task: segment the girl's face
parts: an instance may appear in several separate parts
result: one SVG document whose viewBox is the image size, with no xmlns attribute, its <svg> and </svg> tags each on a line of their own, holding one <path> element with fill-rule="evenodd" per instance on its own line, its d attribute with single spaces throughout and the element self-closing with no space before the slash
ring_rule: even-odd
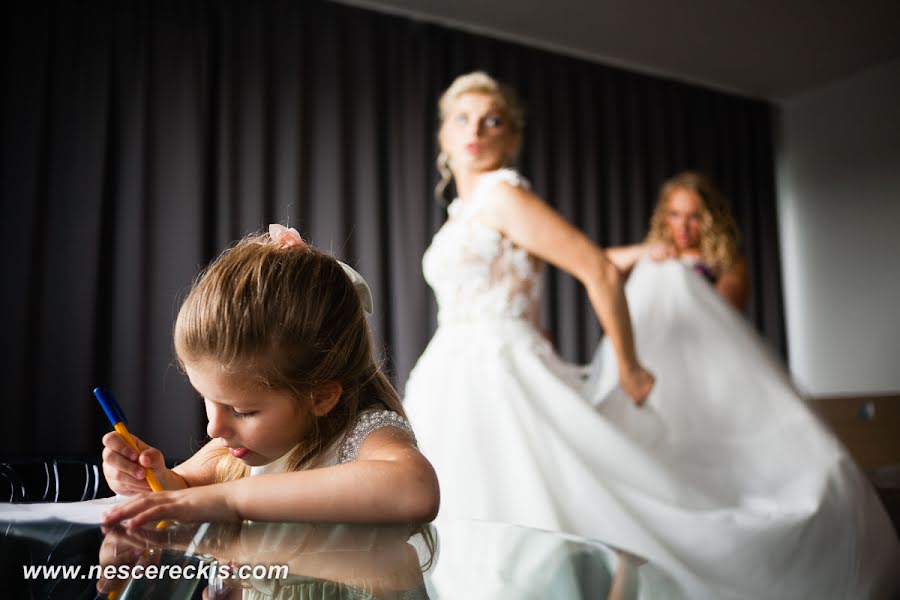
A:
<svg viewBox="0 0 900 600">
<path fill-rule="evenodd" d="M 703 215 L 705 208 L 702 200 L 699 195 L 691 190 L 683 188 L 677 188 L 668 197 L 665 222 L 672 241 L 679 252 L 689 251 L 699 249 L 703 230 Z"/>
<path fill-rule="evenodd" d="M 483 93 L 469 92 L 459 96 L 442 124 L 439 134 L 440 145 L 449 158 L 452 172 L 458 173 L 462 170 L 480 172 L 492 170 L 502 166 L 510 161 L 515 151 L 516 138 L 508 121 L 493 96 Z"/>
<path fill-rule="evenodd" d="M 204 400 L 208 422 L 207 429 L 209 437 L 221 439 L 232 455 L 251 466 L 261 466 L 276 460 L 288 452 L 303 438 L 313 417 L 299 407 L 294 399 L 286 392 L 267 389 L 242 378 L 222 373 L 214 363 L 205 361 L 184 366 L 190 382 Z"/>
</svg>

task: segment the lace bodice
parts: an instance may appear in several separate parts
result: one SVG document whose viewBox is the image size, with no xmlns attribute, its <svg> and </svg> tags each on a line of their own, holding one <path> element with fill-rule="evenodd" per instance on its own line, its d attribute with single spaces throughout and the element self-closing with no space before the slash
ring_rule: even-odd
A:
<svg viewBox="0 0 900 600">
<path fill-rule="evenodd" d="M 503 169 L 482 175 L 471 197 L 465 204 L 456 198 L 448 207 L 448 220 L 435 235 L 423 258 L 423 269 L 426 280 L 435 292 L 439 308 L 438 321 L 444 323 L 455 320 L 469 320 L 485 318 L 523 318 L 537 322 L 543 263 L 490 226 L 478 219 L 480 211 L 497 200 L 496 186 L 502 183 L 528 188 L 528 182 L 512 169 Z"/>
</svg>

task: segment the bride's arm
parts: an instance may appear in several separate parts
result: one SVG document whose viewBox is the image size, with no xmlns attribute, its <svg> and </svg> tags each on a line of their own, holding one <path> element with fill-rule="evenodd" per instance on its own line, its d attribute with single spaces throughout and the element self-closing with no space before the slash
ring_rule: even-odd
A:
<svg viewBox="0 0 900 600">
<path fill-rule="evenodd" d="M 641 367 L 635 352 L 631 323 L 623 288 L 623 276 L 604 251 L 534 194 L 522 188 L 503 183 L 494 189 L 492 200 L 479 214 L 478 218 L 499 231 L 518 245 L 534 255 L 573 275 L 585 286 L 592 305 L 605 332 L 609 336 L 616 354 L 621 386 L 640 405 L 653 387 L 653 377 Z"/>
</svg>

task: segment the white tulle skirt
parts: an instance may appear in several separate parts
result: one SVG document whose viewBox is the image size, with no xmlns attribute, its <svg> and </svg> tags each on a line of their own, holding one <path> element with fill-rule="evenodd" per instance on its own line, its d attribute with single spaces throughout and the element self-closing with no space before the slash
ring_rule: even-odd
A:
<svg viewBox="0 0 900 600">
<path fill-rule="evenodd" d="M 406 389 L 406 407 L 423 452 L 436 467 L 441 486 L 441 519 L 471 519 L 506 522 L 596 539 L 644 557 L 673 578 L 686 598 L 883 598 L 898 588 L 900 546 L 880 503 L 844 449 L 820 424 L 793 389 L 783 368 L 766 350 L 756 333 L 699 277 L 680 262 L 636 265 L 627 289 L 639 357 L 657 377 L 657 385 L 643 408 L 635 408 L 618 386 L 610 345 L 602 344 L 586 379 L 586 370 L 563 361 L 534 327 L 522 320 L 484 320 L 442 324 L 411 374 Z"/>
</svg>

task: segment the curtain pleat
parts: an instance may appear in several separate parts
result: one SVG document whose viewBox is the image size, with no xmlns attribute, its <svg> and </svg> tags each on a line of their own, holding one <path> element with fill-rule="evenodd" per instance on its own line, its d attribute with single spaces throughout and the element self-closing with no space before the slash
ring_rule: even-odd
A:
<svg viewBox="0 0 900 600">
<path fill-rule="evenodd" d="M 677 171 L 692 167 L 710 173 L 728 194 L 740 226 L 754 282 L 748 316 L 778 352 L 785 350 L 773 168 L 772 109 L 768 104 L 420 22 L 323 1 L 149 0 L 70 2 L 48 1 L 8 5 L 0 66 L 3 88 L 0 109 L 0 195 L 3 223 L 2 368 L 7 410 L 0 432 L 0 454 L 97 454 L 107 425 L 90 392 L 96 384 L 111 386 L 138 434 L 174 458 L 188 455 L 205 437 L 203 407 L 175 363 L 170 336 L 178 306 L 199 269 L 232 241 L 276 221 L 296 226 L 312 243 L 353 264 L 369 280 L 377 304 L 371 323 L 386 365 L 400 387 L 435 327 L 437 306 L 421 275 L 421 256 L 446 214 L 435 199 L 436 103 L 441 92 L 459 73 L 482 68 L 516 89 L 527 109 L 527 126 L 519 166 L 537 193 L 601 245 L 633 244 L 643 237 L 659 184 Z M 587 360 L 602 334 L 582 288 L 567 274 L 549 270 L 542 319 L 565 358 Z"/>
</svg>

